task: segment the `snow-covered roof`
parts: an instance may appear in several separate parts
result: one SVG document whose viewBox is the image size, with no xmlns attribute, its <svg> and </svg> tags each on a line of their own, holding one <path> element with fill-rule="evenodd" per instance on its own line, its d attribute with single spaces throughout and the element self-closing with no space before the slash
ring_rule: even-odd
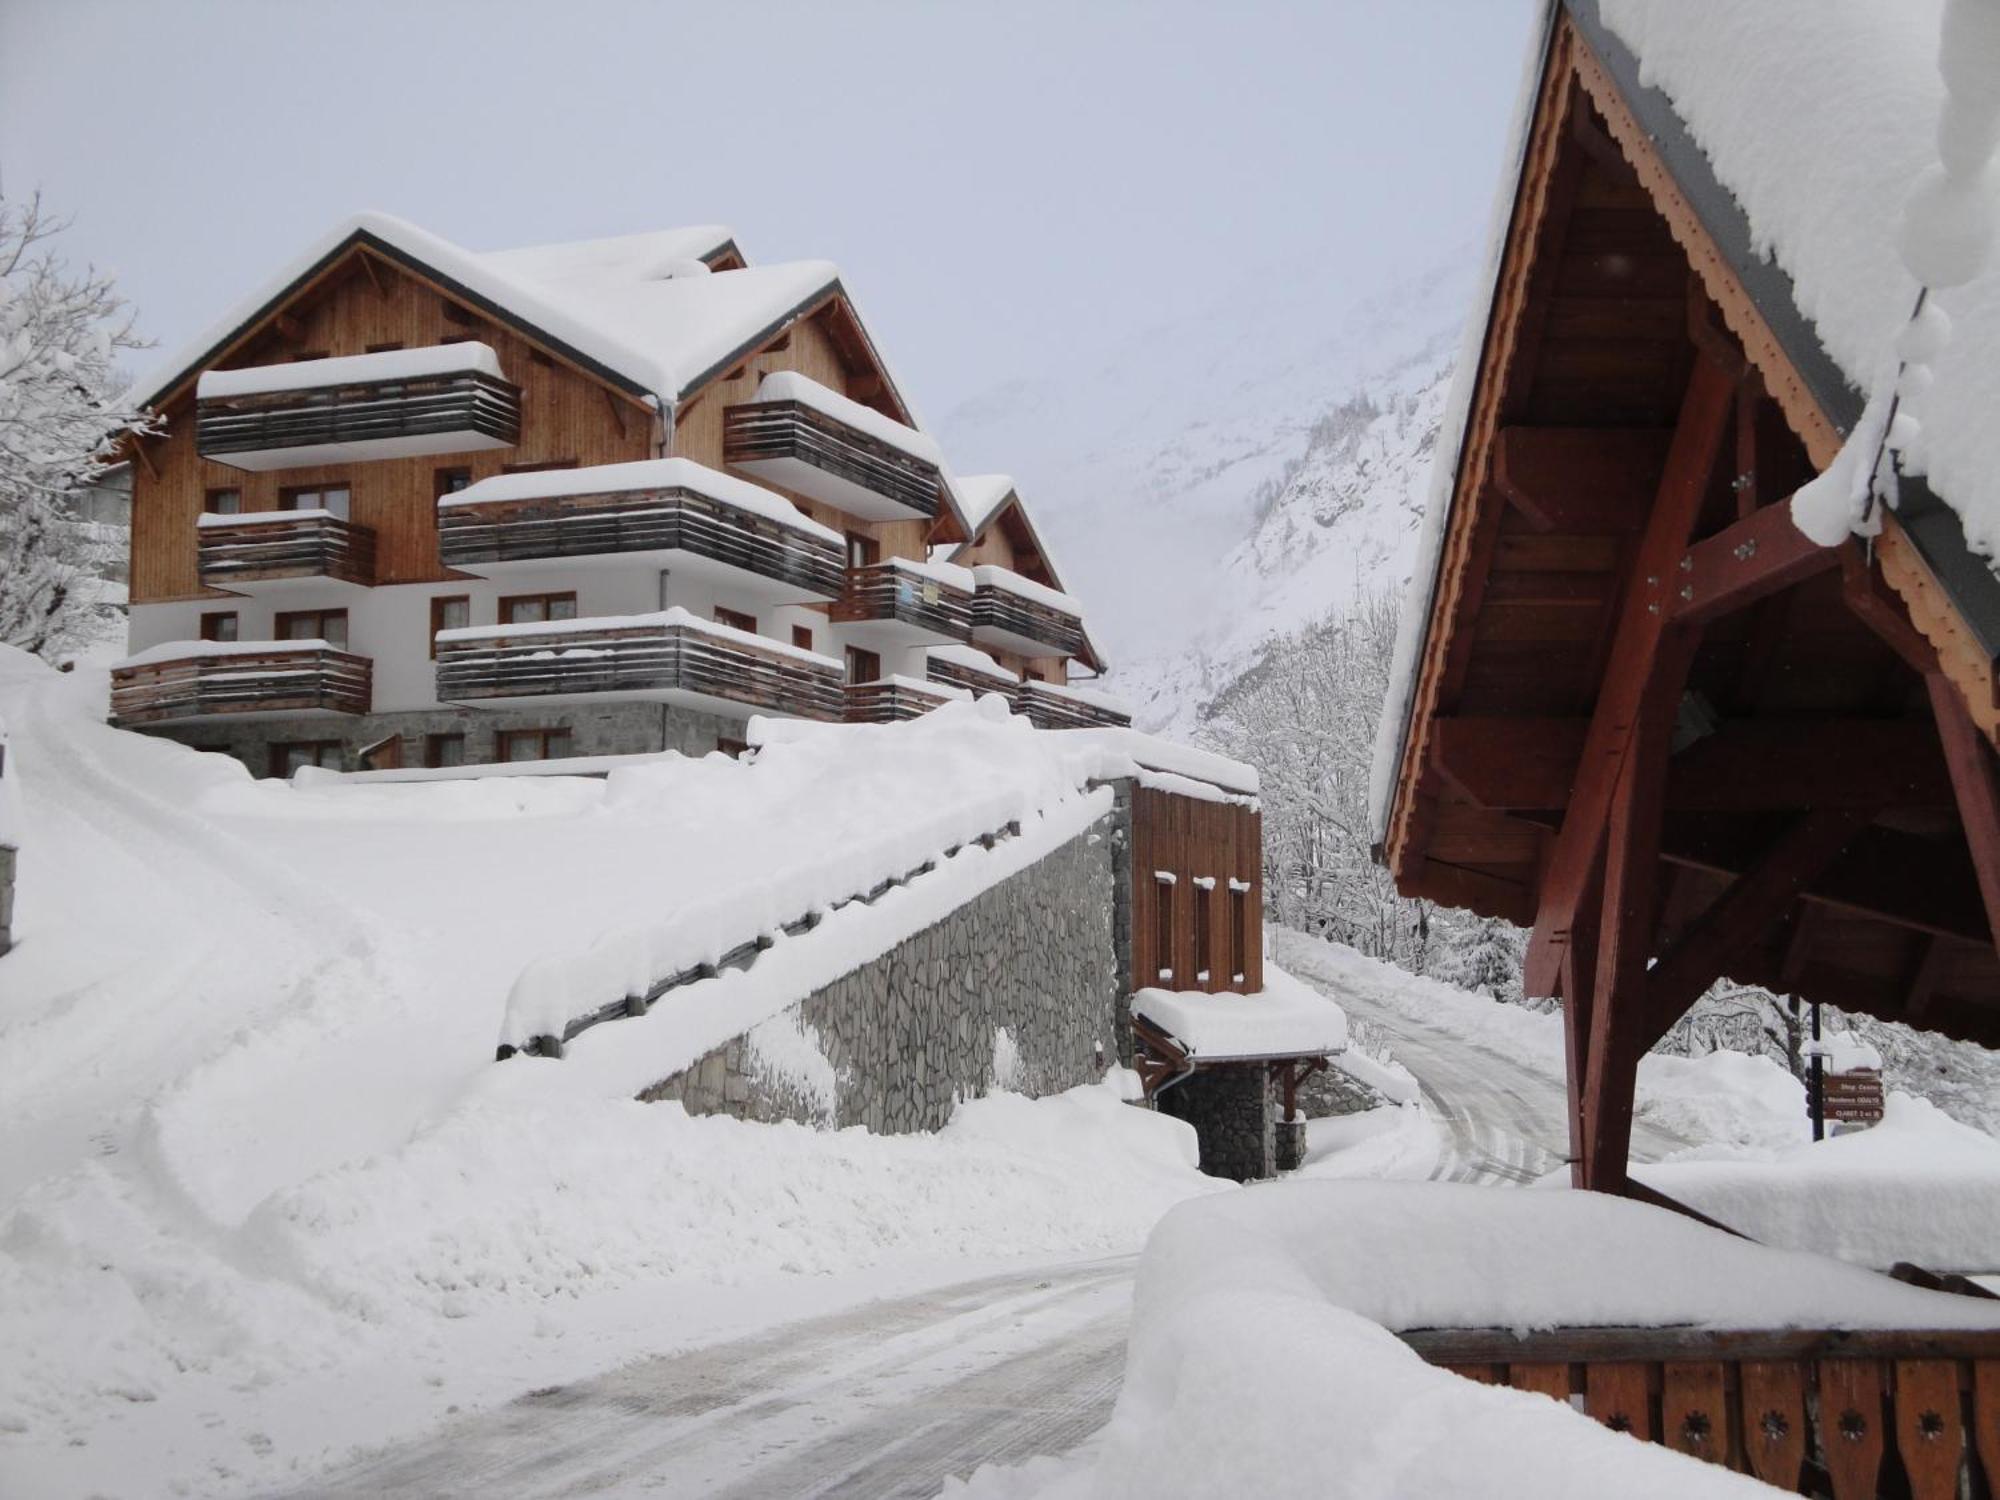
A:
<svg viewBox="0 0 2000 1500">
<path fill-rule="evenodd" d="M 1108 726 L 1047 730 L 1042 733 L 1060 736 L 1065 743 L 1089 745 L 1097 751 L 1143 769 L 1170 773 L 1213 785 L 1247 796 L 1256 796 L 1260 790 L 1259 774 L 1254 767 L 1210 751 L 1198 749 L 1130 728 Z"/>
<path fill-rule="evenodd" d="M 932 438 L 793 370 L 768 373 L 760 382 L 753 399 L 754 403 L 797 402 L 852 427 L 903 453 L 941 467 L 943 455 Z"/>
<path fill-rule="evenodd" d="M 1133 995 L 1132 1011 L 1159 1029 L 1199 1062 L 1322 1056 L 1345 1050 L 1347 1043 L 1346 1015 L 1335 1002 L 1268 965 L 1264 990 L 1251 994 L 1166 991 L 1158 988 L 1142 988 Z"/>
<path fill-rule="evenodd" d="M 589 240 L 551 243 L 483 253 L 480 259 L 497 270 L 524 281 L 548 284 L 609 279 L 628 281 L 703 274 L 709 260 L 735 244 L 727 226 L 703 225 L 657 230 Z"/>
<path fill-rule="evenodd" d="M 474 371 L 499 378 L 504 374 L 495 351 L 483 342 L 465 342 L 310 360 L 291 361 L 239 369 L 204 371 L 198 379 L 197 396 L 209 399 L 337 387 L 374 382 L 419 379 Z"/>
<path fill-rule="evenodd" d="M 823 540 L 841 544 L 842 534 L 809 517 L 782 496 L 753 483 L 679 456 L 559 470 L 540 470 L 493 476 L 438 498 L 439 509 L 486 503 L 625 491 L 686 489 Z"/>
<path fill-rule="evenodd" d="M 1081 617 L 1082 606 L 1071 596 L 1059 590 L 1038 583 L 1013 570 L 998 565 L 982 564 L 969 569 L 978 585 L 995 587 L 1061 612 Z"/>
<path fill-rule="evenodd" d="M 976 540 L 1016 488 L 1013 477 L 1002 473 L 953 477 L 971 540 Z"/>
</svg>

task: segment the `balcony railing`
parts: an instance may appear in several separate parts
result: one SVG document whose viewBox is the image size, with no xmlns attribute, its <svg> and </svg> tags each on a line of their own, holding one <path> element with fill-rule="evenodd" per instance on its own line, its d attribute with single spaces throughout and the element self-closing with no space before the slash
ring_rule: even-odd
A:
<svg viewBox="0 0 2000 1500">
<path fill-rule="evenodd" d="M 965 570 L 895 559 L 850 569 L 839 599 L 830 607 L 829 616 L 834 623 L 852 627 L 848 633 L 859 641 L 875 639 L 895 645 L 970 641 L 972 592 L 952 579 Z"/>
<path fill-rule="evenodd" d="M 1066 597 L 1003 568 L 984 566 L 973 569 L 976 584 L 972 614 L 972 638 L 975 644 L 1007 650 L 1031 657 L 1084 655 L 1088 649 L 1080 614 L 1063 602 Z"/>
<path fill-rule="evenodd" d="M 653 615 L 600 618 L 511 627 L 477 627 L 439 632 L 437 639 L 437 697 L 444 702 L 471 704 L 583 699 L 673 702 L 723 713 L 761 712 L 826 720 L 841 719 L 844 703 L 840 662 L 693 617 L 683 610 L 672 609 Z"/>
<path fill-rule="evenodd" d="M 227 643 L 181 642 L 160 646 L 113 667 L 111 692 L 112 722 L 122 727 L 221 718 L 287 717 L 300 715 L 369 713 L 372 701 L 372 663 L 369 658 L 331 647 L 324 641 Z"/>
<path fill-rule="evenodd" d="M 1029 679 L 1018 684 L 1014 699 L 1016 710 L 1037 727 L 1050 729 L 1108 727 L 1130 727 L 1131 715 L 1124 707 L 1095 692 Z"/>
<path fill-rule="evenodd" d="M 519 389 L 500 375 L 496 357 L 484 344 L 463 344 L 205 373 L 197 390 L 196 445 L 202 457 L 249 470 L 299 467 L 351 459 L 379 459 L 494 448 L 516 444 L 519 433 Z"/>
<path fill-rule="evenodd" d="M 975 660 L 957 660 L 948 651 L 933 650 L 926 655 L 926 677 L 936 684 L 963 690 L 974 695 L 1000 693 L 1011 701 L 1019 686 L 1019 680 L 1012 673 L 983 657 L 983 653 L 965 652 Z"/>
<path fill-rule="evenodd" d="M 941 478 L 939 467 L 800 401 L 764 401 L 728 407 L 724 414 L 724 459 L 727 464 L 869 520 L 933 519 L 940 508 Z"/>
<path fill-rule="evenodd" d="M 845 688 L 845 720 L 850 723 L 888 723 L 917 718 L 950 701 L 967 699 L 970 695 L 963 690 L 901 676 L 893 676 L 875 681 L 848 684 Z"/>
<path fill-rule="evenodd" d="M 203 586 L 249 594 L 299 582 L 331 581 L 366 587 L 375 583 L 376 540 L 372 529 L 354 524 L 322 509 L 231 515 L 205 515 L 198 521 L 198 566 Z"/>
<path fill-rule="evenodd" d="M 647 554 L 662 567 L 727 574 L 732 581 L 777 585 L 780 593 L 801 598 L 834 599 L 846 584 L 842 548 L 836 534 L 816 526 L 791 524 L 684 485 L 487 501 L 476 498 L 479 487 L 442 499 L 438 512 L 441 559 L 446 566 L 480 575 L 560 559 Z M 790 506 L 775 495 L 768 497 L 774 505 Z M 754 490 L 739 480 L 733 486 Z"/>
</svg>

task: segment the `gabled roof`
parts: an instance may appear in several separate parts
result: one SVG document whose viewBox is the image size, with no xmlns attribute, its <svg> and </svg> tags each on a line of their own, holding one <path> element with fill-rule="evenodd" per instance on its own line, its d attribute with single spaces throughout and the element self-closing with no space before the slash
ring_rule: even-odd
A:
<svg viewBox="0 0 2000 1500">
<path fill-rule="evenodd" d="M 964 519 L 967 539 L 946 554 L 947 561 L 960 562 L 992 527 L 1010 520 L 1020 527 L 1042 563 L 1052 587 L 1060 592 L 1069 593 L 1053 554 L 1037 530 L 1011 476 L 1002 473 L 970 476 L 948 476 L 948 487 Z M 1099 674 L 1106 670 L 1104 659 L 1086 628 L 1084 632 L 1087 650 L 1082 660 Z"/>
</svg>

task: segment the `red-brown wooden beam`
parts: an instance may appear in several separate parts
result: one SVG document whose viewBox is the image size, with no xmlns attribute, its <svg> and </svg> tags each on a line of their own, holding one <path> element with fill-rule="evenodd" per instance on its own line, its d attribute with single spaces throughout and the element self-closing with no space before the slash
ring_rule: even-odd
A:
<svg viewBox="0 0 2000 1500">
<path fill-rule="evenodd" d="M 1966 841 L 1971 854 L 1978 885 L 1996 947 L 2000 949 L 2000 772 L 1996 772 L 1993 753 L 1969 712 L 1955 685 L 1939 671 L 1925 678 L 1955 788 Z"/>
<path fill-rule="evenodd" d="M 1492 479 L 1495 489 L 1538 530 L 1568 534 L 1624 535 L 1638 532 L 1644 524 L 1672 434 L 1654 428 L 1622 430 L 1508 427 L 1496 433 Z"/>
<path fill-rule="evenodd" d="M 1677 563 L 1668 609 L 1671 617 L 1681 623 L 1708 622 L 1838 566 L 1852 542 L 1833 548 L 1822 547 L 1801 533 L 1792 519 L 1790 501 L 1778 501 L 1687 548 Z"/>
<path fill-rule="evenodd" d="M 1558 989 L 1562 949 L 1568 943 L 1587 878 L 1603 842 L 1614 795 L 1642 698 L 1649 692 L 1667 693 L 1677 701 L 1685 678 L 1685 660 L 1675 681 L 1658 683 L 1667 580 L 1692 535 L 1733 408 L 1734 385 L 1726 372 L 1707 359 L 1697 359 L 1640 546 L 1601 684 L 1575 787 L 1541 881 L 1539 910 L 1523 967 L 1525 993 L 1544 997 Z M 1601 1007 L 1607 999 L 1601 987 L 1595 1002 Z"/>
</svg>

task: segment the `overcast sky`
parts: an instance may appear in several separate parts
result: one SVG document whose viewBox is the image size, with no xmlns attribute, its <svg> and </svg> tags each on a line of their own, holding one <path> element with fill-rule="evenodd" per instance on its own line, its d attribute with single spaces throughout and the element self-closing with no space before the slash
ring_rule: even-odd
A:
<svg viewBox="0 0 2000 1500">
<path fill-rule="evenodd" d="M 360 208 L 385 208 L 475 250 L 718 220 L 733 226 L 752 259 L 834 258 L 922 409 L 938 414 L 1004 378 L 1038 374 L 1158 321 L 1212 279 L 1305 262 L 1359 286 L 1377 285 L 1483 226 L 1534 6 L 1525 0 L 1300 0 L 1296 5 L 779 3 L 456 0 L 240 0 L 0 0 L 0 186 L 10 198 L 37 186 L 75 221 L 68 249 L 116 270 L 148 333 L 170 352 L 335 221 Z"/>
</svg>

